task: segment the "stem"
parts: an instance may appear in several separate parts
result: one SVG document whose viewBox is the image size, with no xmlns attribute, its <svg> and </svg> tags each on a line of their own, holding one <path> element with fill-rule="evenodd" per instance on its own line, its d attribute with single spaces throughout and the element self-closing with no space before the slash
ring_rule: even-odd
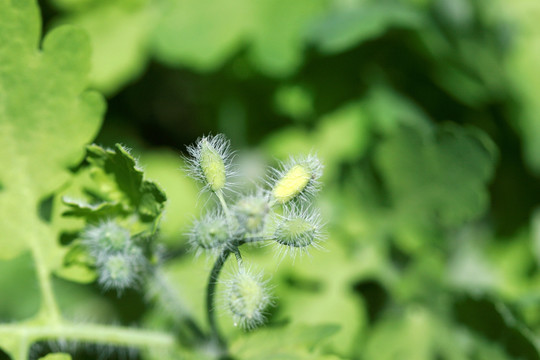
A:
<svg viewBox="0 0 540 360">
<path fill-rule="evenodd" d="M 240 269 L 243 269 L 243 260 L 240 252 L 238 247 L 236 247 L 231 251 L 235 254 L 238 265 Z"/>
<path fill-rule="evenodd" d="M 231 223 L 231 215 L 227 204 L 224 198 L 222 190 L 220 190 L 216 192 L 215 193 L 218 198 L 224 212 L 229 223 Z"/>
<path fill-rule="evenodd" d="M 95 343 L 102 343 L 119 346 L 152 347 L 171 347 L 175 345 L 175 340 L 174 336 L 161 332 L 131 328 L 114 326 L 93 324 L 63 324 L 55 326 L 47 325 L 11 324 L 0 324 L 0 337 L 17 336 L 23 340 L 22 343 L 26 343 L 26 348 L 28 348 L 28 344 L 41 340 L 54 339 L 71 340 Z"/>
<path fill-rule="evenodd" d="M 31 249 L 31 253 L 33 257 L 42 299 L 41 310 L 42 315 L 46 317 L 51 324 L 60 323 L 61 319 L 60 312 L 54 296 L 50 272 L 47 268 L 45 259 L 43 257 L 43 252 L 39 243 L 32 243 Z"/>
<path fill-rule="evenodd" d="M 155 298 L 157 302 L 161 304 L 161 307 L 173 317 L 179 329 L 183 329 L 182 324 L 186 326 L 188 331 L 181 337 L 194 341 L 202 341 L 206 337 L 193 318 L 189 316 L 189 313 L 186 308 L 182 299 L 173 289 L 167 277 L 159 269 L 155 269 L 152 274 L 153 284 L 155 288 L 151 288 L 150 292 Z"/>
<path fill-rule="evenodd" d="M 216 286 L 218 281 L 219 275 L 227 259 L 231 252 L 232 251 L 226 247 L 222 252 L 216 261 L 210 274 L 207 290 L 207 314 L 211 332 L 211 336 L 219 345 L 226 352 L 226 345 L 222 337 L 219 332 L 216 319 L 215 308 L 214 299 L 215 301 Z"/>
</svg>

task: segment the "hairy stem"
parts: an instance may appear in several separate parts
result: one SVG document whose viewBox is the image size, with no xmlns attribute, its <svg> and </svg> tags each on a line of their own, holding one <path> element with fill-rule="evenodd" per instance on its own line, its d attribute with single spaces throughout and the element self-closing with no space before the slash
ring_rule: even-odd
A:
<svg viewBox="0 0 540 360">
<path fill-rule="evenodd" d="M 219 191 L 215 192 L 215 193 L 219 200 L 223 210 L 229 222 L 232 220 L 231 215 L 227 204 L 224 198 L 223 193 L 220 189 Z"/>
<path fill-rule="evenodd" d="M 234 252 L 238 265 L 240 269 L 243 269 L 244 263 L 243 265 L 243 261 L 239 248 L 237 247 L 233 247 L 235 248 L 231 251 Z"/>
<path fill-rule="evenodd" d="M 231 249 L 225 248 L 220 255 L 216 261 L 210 274 L 207 289 L 207 314 L 211 332 L 211 336 L 219 345 L 226 352 L 226 345 L 224 340 L 220 334 L 217 324 L 215 310 L 215 302 L 216 286 L 218 281 L 219 275 L 225 263 L 231 252 Z"/>
<path fill-rule="evenodd" d="M 31 344 L 37 341 L 55 339 L 78 341 L 94 343 L 101 343 L 118 346 L 149 347 L 166 348 L 175 346 L 175 336 L 160 332 L 131 328 L 114 326 L 93 324 L 68 324 L 64 323 L 55 326 L 47 325 L 21 324 L 0 324 L 0 338 L 17 336 L 19 339 L 19 358 L 26 360 L 25 353 L 26 355 Z"/>
<path fill-rule="evenodd" d="M 205 335 L 199 327 L 194 319 L 189 315 L 189 311 L 187 310 L 183 301 L 173 289 L 168 278 L 159 269 L 155 269 L 152 274 L 152 283 L 149 291 L 150 297 L 154 297 L 165 311 L 169 313 L 173 318 L 175 322 L 179 325 L 179 329 L 186 329 L 187 331 L 181 335 L 187 340 L 196 341 L 202 341 L 205 339 Z"/>
</svg>

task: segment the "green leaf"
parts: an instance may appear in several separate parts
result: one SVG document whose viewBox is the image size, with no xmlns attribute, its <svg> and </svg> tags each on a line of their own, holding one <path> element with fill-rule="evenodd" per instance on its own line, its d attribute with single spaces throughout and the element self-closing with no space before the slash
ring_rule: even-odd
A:
<svg viewBox="0 0 540 360">
<path fill-rule="evenodd" d="M 402 127 L 400 131 L 390 136 L 378 147 L 375 158 L 376 164 L 382 175 L 384 183 L 389 191 L 399 218 L 405 226 L 413 225 L 428 226 L 432 223 L 448 226 L 455 226 L 481 215 L 488 204 L 487 184 L 493 173 L 496 156 L 496 150 L 490 139 L 481 132 L 455 126 L 444 126 L 434 131 L 427 130 L 422 133 L 412 128 Z"/>
<path fill-rule="evenodd" d="M 139 219 L 143 222 L 150 223 L 155 222 L 159 217 L 164 209 L 166 197 L 163 191 L 153 182 L 144 179 L 144 173 L 135 160 L 123 146 L 117 144 L 114 150 L 108 150 L 96 145 L 89 145 L 87 159 L 90 164 L 89 172 L 93 182 L 88 184 L 86 190 L 94 199 L 96 203 L 88 203 L 83 200 L 75 200 L 70 197 L 65 197 L 63 202 L 71 208 L 65 214 L 81 217 L 93 217 L 93 221 L 115 214 L 131 215 L 134 211 L 139 215 Z"/>
<path fill-rule="evenodd" d="M 49 269 L 56 267 L 61 257 L 56 235 L 47 224 L 47 218 L 40 218 L 38 211 L 40 203 L 64 185 L 70 178 L 69 168 L 79 163 L 84 155 L 84 145 L 94 137 L 100 126 L 105 106 L 101 97 L 95 92 L 85 91 L 89 66 L 90 47 L 85 32 L 69 27 L 59 27 L 46 36 L 41 51 L 39 47 L 41 26 L 37 7 L 34 1 L 11 1 L 1 0 L 0 5 L 0 64 L 0 152 L 2 167 L 0 174 L 0 226 L 3 232 L 0 242 L 0 258 L 9 259 L 29 249 L 43 257 Z"/>
<path fill-rule="evenodd" d="M 138 75 L 144 70 L 150 55 L 148 50 L 150 34 L 156 18 L 156 9 L 150 1 L 142 0 L 114 0 L 110 1 L 97 1 L 87 4 L 62 4 L 75 10 L 59 20 L 60 23 L 73 24 L 84 29 L 88 32 L 92 47 L 91 67 L 90 80 L 92 85 L 107 94 L 114 93 L 123 85 Z"/>
<path fill-rule="evenodd" d="M 351 8 L 351 6 L 344 6 L 328 14 L 325 19 L 318 22 L 313 28 L 310 35 L 311 39 L 323 51 L 329 53 L 335 53 L 344 51 L 365 41 L 372 39 L 381 35 L 389 29 L 395 27 L 413 28 L 418 27 L 422 24 L 423 20 L 420 13 L 408 6 L 395 2 L 376 2 L 360 2 L 356 8 Z"/>
<path fill-rule="evenodd" d="M 41 357 L 40 360 L 70 360 L 72 359 L 70 355 L 65 353 L 52 353 L 54 354 L 49 354 L 44 357 Z"/>
<path fill-rule="evenodd" d="M 181 64 L 189 66 L 199 70 L 208 71 L 221 65 L 234 51 L 238 50 L 251 20 L 251 14 L 247 13 L 250 7 L 246 1 L 211 0 L 207 1 L 188 0 L 184 1 L 164 2 L 160 12 L 161 16 L 154 31 L 152 41 L 156 55 L 163 62 L 174 65 Z"/>
<path fill-rule="evenodd" d="M 294 72 L 301 62 L 303 57 L 305 38 L 309 28 L 323 12 L 328 2 L 327 0 L 297 0 L 293 1 L 283 0 L 260 0 L 253 4 L 252 28 L 248 35 L 251 41 L 250 50 L 251 58 L 254 63 L 263 73 L 275 76 L 287 76 Z"/>
<path fill-rule="evenodd" d="M 313 352 L 326 340 L 335 334 L 339 331 L 339 326 L 333 325 L 302 326 L 297 325 L 284 328 L 265 328 L 238 338 L 231 346 L 231 354 L 236 357 L 243 360 L 256 359 L 266 360 L 275 359 L 315 359 Z"/>
<path fill-rule="evenodd" d="M 537 339 L 532 332 L 523 326 L 503 303 L 481 295 L 473 296 L 465 295 L 455 299 L 452 308 L 455 317 L 458 322 L 468 328 L 469 330 L 491 342 L 496 343 L 505 350 L 505 352 L 513 358 L 529 360 L 536 360 L 540 359 L 540 350 Z"/>
</svg>

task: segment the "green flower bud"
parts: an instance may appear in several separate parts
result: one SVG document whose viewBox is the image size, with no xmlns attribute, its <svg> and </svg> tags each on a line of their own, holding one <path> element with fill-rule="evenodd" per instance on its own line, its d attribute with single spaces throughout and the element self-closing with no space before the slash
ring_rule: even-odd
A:
<svg viewBox="0 0 540 360">
<path fill-rule="evenodd" d="M 260 232 L 263 230 L 269 210 L 269 206 L 267 198 L 263 196 L 256 196 L 245 196 L 238 201 L 234 207 L 234 213 L 241 228 L 248 234 L 255 234 Z"/>
<path fill-rule="evenodd" d="M 138 273 L 135 259 L 129 255 L 123 254 L 116 254 L 108 257 L 98 264 L 99 282 L 106 290 L 112 288 L 120 292 L 127 288 L 132 287 L 135 285 L 138 279 Z"/>
<path fill-rule="evenodd" d="M 295 250 L 306 251 L 308 247 L 317 247 L 322 238 L 322 227 L 320 219 L 320 214 L 316 211 L 293 207 L 286 209 L 284 214 L 278 222 L 276 226 L 273 238 L 278 244 L 282 245 L 291 250 Z"/>
<path fill-rule="evenodd" d="M 228 307 L 232 314 L 235 325 L 239 325 L 245 329 L 252 329 L 263 323 L 265 319 L 264 312 L 265 308 L 270 304 L 270 298 L 264 283 L 261 279 L 261 275 L 253 275 L 247 270 L 239 270 L 227 284 L 226 299 Z"/>
<path fill-rule="evenodd" d="M 189 241 L 193 248 L 200 250 L 206 250 L 219 249 L 226 245 L 231 237 L 227 221 L 223 215 L 219 213 L 210 213 L 201 219 L 196 221 L 195 222 L 189 235 Z"/>
<path fill-rule="evenodd" d="M 311 245 L 315 238 L 315 226 L 306 220 L 301 218 L 283 219 L 275 234 L 276 241 L 283 245 L 298 247 L 306 247 Z"/>
<path fill-rule="evenodd" d="M 228 178 L 232 176 L 231 166 L 230 162 L 232 155 L 229 149 L 229 141 L 222 135 L 213 136 L 199 138 L 196 144 L 187 148 L 190 157 L 186 159 L 189 167 L 189 172 L 191 176 L 205 184 L 205 188 L 207 188 L 214 192 L 220 191 L 226 187 Z"/>
<path fill-rule="evenodd" d="M 103 254 L 109 254 L 122 252 L 129 247 L 132 243 L 129 230 L 121 226 L 113 220 L 107 220 L 95 225 L 88 226 L 83 233 L 83 242 L 88 248 L 90 252 L 95 258 L 99 258 Z"/>
<path fill-rule="evenodd" d="M 226 177 L 224 161 L 214 147 L 205 139 L 202 140 L 200 159 L 200 165 L 207 182 L 210 187 L 212 191 L 217 191 L 221 189 L 225 186 Z"/>
<path fill-rule="evenodd" d="M 318 188 L 318 180 L 322 174 L 322 165 L 316 156 L 311 155 L 304 159 L 298 160 L 293 159 L 280 171 L 276 171 L 274 185 L 272 191 L 272 195 L 276 202 L 283 204 L 287 203 L 292 200 L 299 197 L 304 199 L 314 194 Z"/>
</svg>

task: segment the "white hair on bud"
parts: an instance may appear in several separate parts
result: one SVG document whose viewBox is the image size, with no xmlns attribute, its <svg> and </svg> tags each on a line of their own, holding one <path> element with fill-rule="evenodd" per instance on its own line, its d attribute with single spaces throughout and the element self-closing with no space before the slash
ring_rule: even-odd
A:
<svg viewBox="0 0 540 360">
<path fill-rule="evenodd" d="M 322 231 L 323 225 L 319 210 L 309 207 L 305 207 L 293 204 L 293 205 L 285 207 L 283 215 L 278 217 L 273 234 L 273 239 L 279 247 L 279 255 L 291 255 L 294 260 L 297 254 L 309 254 L 310 249 L 321 249 L 321 244 L 325 236 L 324 232 Z"/>
<path fill-rule="evenodd" d="M 198 257 L 203 252 L 208 251 L 216 254 L 220 252 L 229 245 L 229 241 L 233 238 L 233 230 L 223 212 L 216 210 L 212 210 L 205 214 L 202 218 L 194 220 L 193 224 L 188 234 L 190 247 L 195 251 Z"/>
<path fill-rule="evenodd" d="M 265 322 L 266 318 L 266 309 L 273 305 L 269 287 L 266 280 L 264 280 L 262 272 L 255 272 L 248 268 L 241 267 L 230 274 L 229 279 L 222 282 L 225 288 L 222 304 L 231 315 L 235 326 L 239 326 L 245 330 L 252 330 Z"/>
<path fill-rule="evenodd" d="M 278 169 L 273 168 L 269 183 L 272 189 L 271 194 L 274 200 L 279 203 L 284 204 L 297 200 L 304 202 L 309 201 L 318 191 L 320 187 L 319 179 L 322 175 L 323 170 L 323 166 L 316 154 L 310 154 L 303 157 L 290 157 L 286 163 L 282 163 Z"/>
<path fill-rule="evenodd" d="M 204 184 L 203 191 L 219 191 L 228 188 L 231 184 L 230 180 L 234 177 L 235 173 L 232 162 L 234 154 L 230 149 L 230 142 L 222 133 L 214 136 L 210 135 L 198 138 L 195 144 L 187 147 L 187 151 L 189 155 L 185 159 L 187 166 L 187 173 L 196 180 Z"/>
</svg>

